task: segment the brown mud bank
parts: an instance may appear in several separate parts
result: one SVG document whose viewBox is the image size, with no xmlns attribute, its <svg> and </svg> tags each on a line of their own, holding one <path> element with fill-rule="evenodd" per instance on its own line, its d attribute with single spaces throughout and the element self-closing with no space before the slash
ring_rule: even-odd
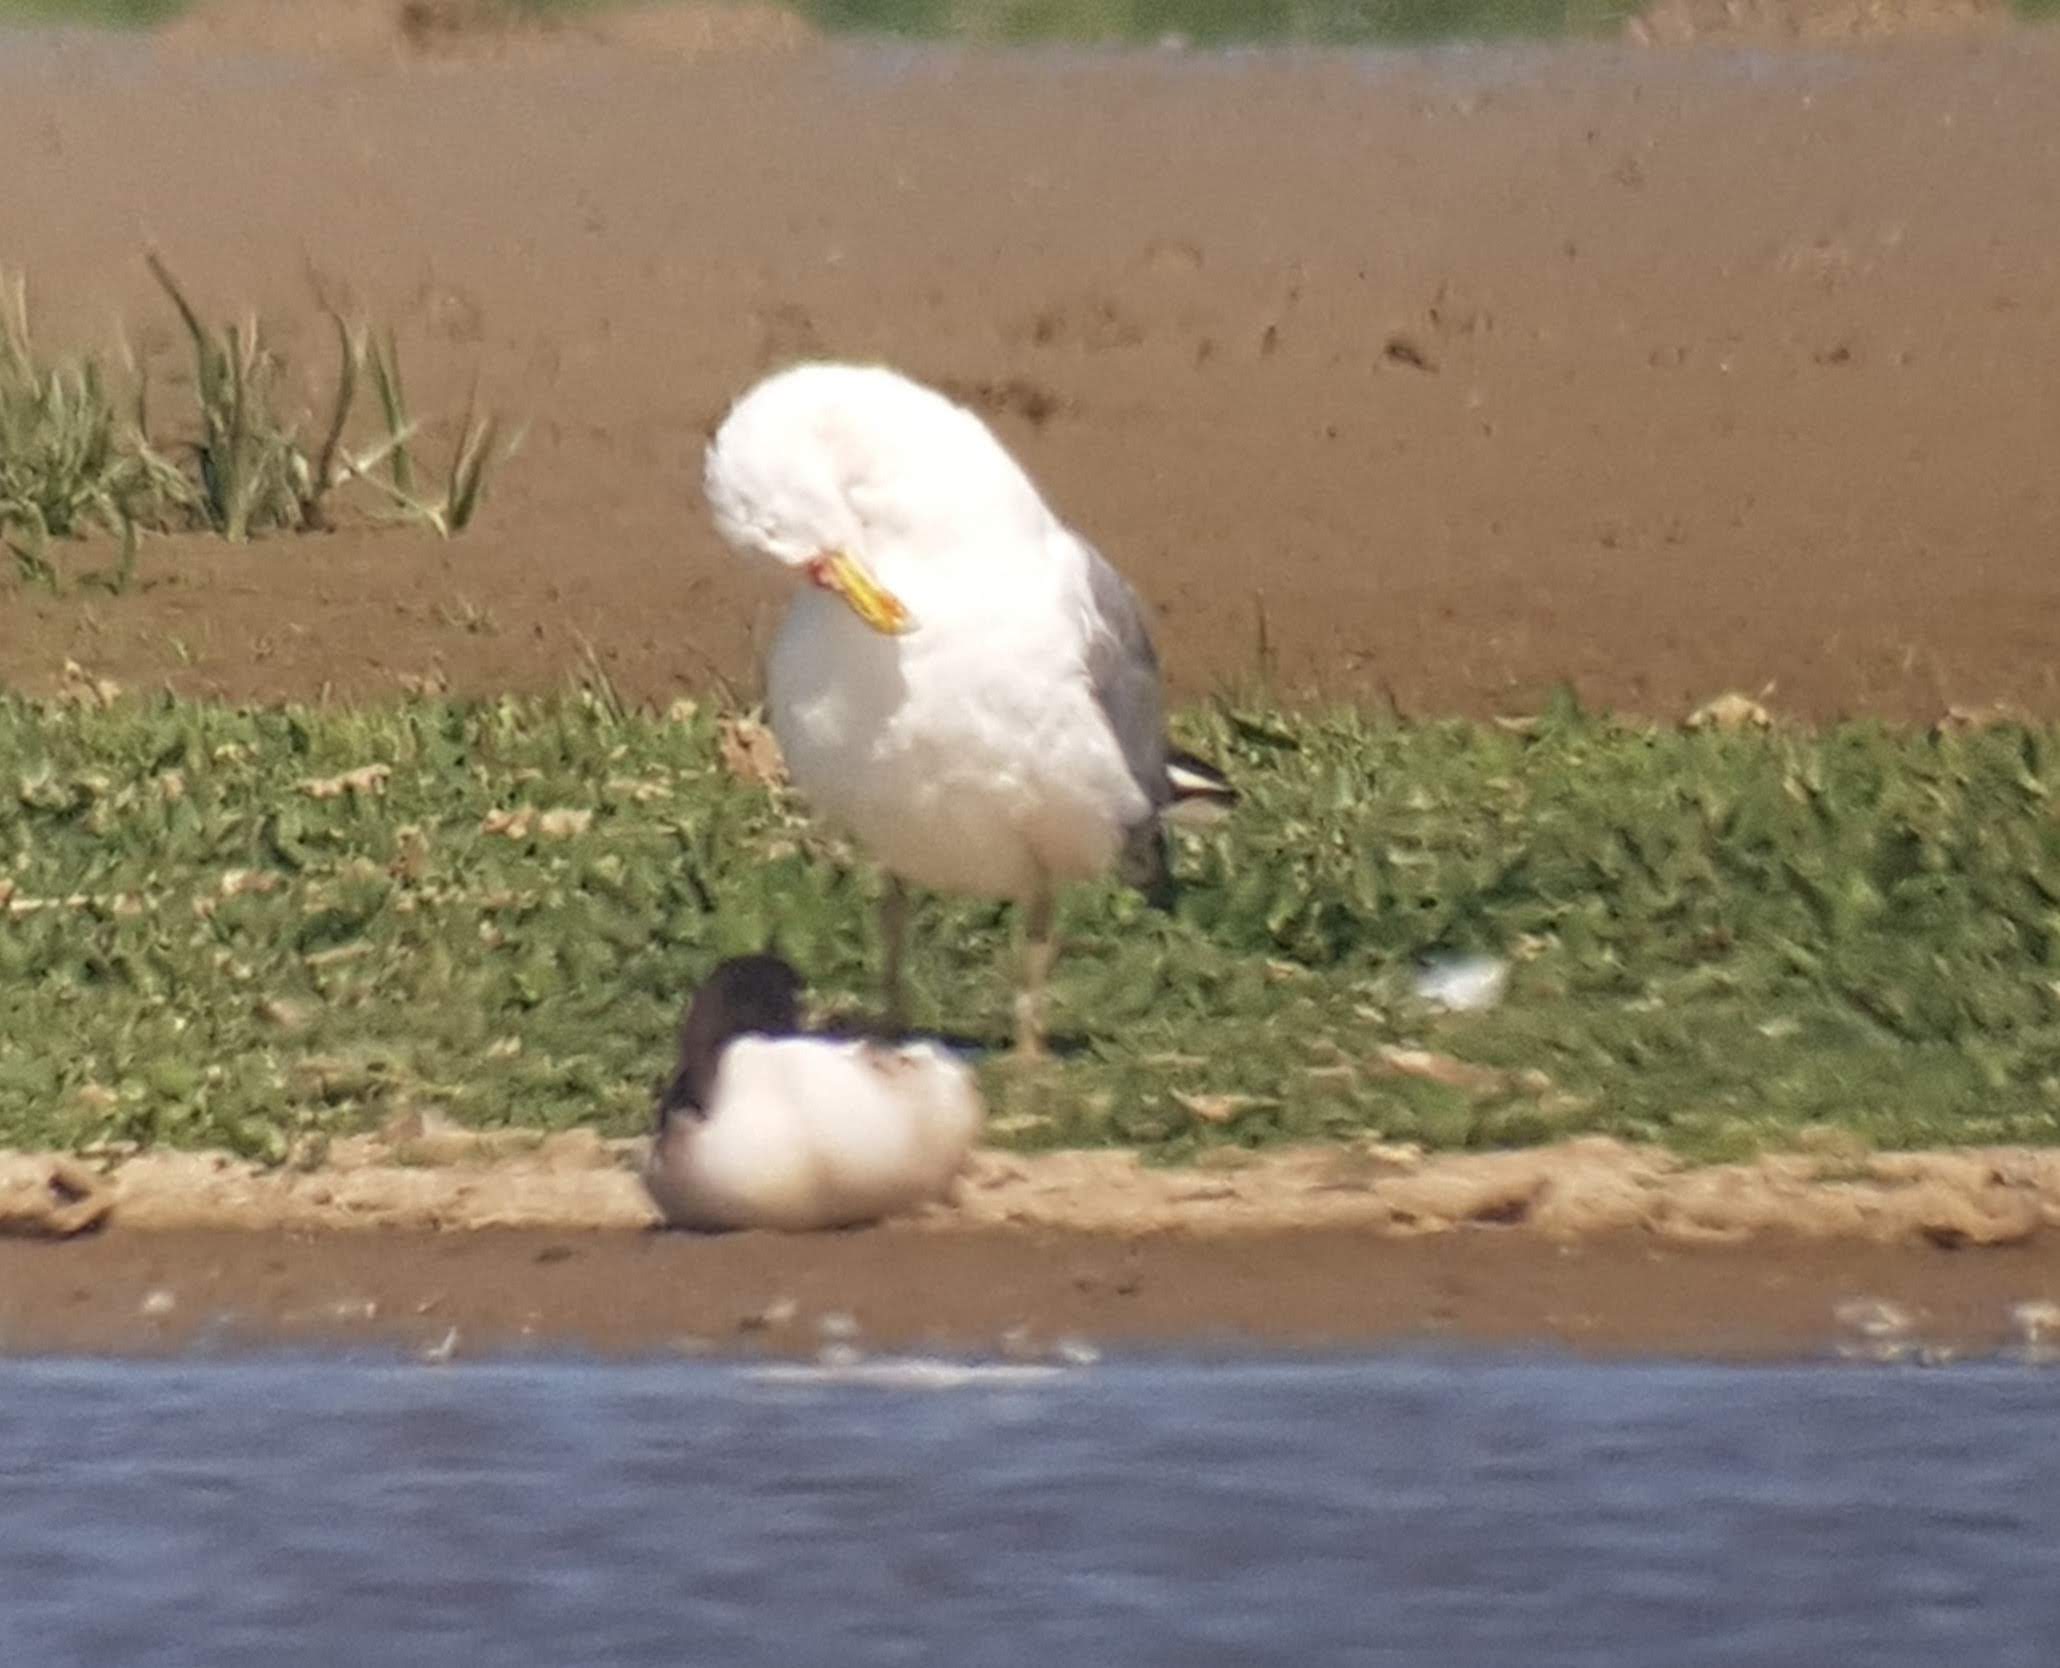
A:
<svg viewBox="0 0 2060 1668">
<path fill-rule="evenodd" d="M 1274 1228 L 1233 1235 L 1167 1233 L 1138 1236 L 983 1226 L 943 1235 L 902 1225 L 833 1236 L 736 1235 L 712 1240 L 667 1233 L 540 1231 L 321 1233 L 203 1229 L 121 1230 L 64 1242 L 0 1241 L 0 1352 L 144 1354 L 293 1347 L 394 1350 L 432 1360 L 515 1351 L 593 1351 L 608 1355 L 815 1356 L 825 1351 L 932 1352 L 1073 1363 L 1122 1348 L 1549 1347 L 1598 1356 L 1659 1355 L 1736 1359 L 1936 1360 L 2001 1354 L 2045 1361 L 2060 1338 L 2060 1250 L 2053 1239 L 1980 1252 L 1772 1235 L 1735 1245 L 1680 1245 L 1622 1232 L 1562 1244 L 1493 1229 L 1404 1240 L 1352 1228 Z"/>
<path fill-rule="evenodd" d="M 1499 48 L 1453 54 L 994 53 L 829 42 L 794 50 L 699 50 L 702 33 L 787 41 L 776 18 L 726 11 L 636 29 L 687 28 L 689 51 L 638 34 L 617 16 L 577 50 L 446 51 L 463 7 L 354 5 L 210 8 L 157 46 L 75 42 L 0 68 L 0 262 L 21 268 L 37 309 L 40 341 L 111 346 L 118 325 L 153 371 L 161 409 L 188 373 L 176 324 L 139 257 L 153 240 L 210 317 L 250 306 L 313 385 L 333 352 L 321 298 L 398 328 L 417 405 L 461 410 L 476 372 L 482 401 L 529 427 L 477 524 L 461 539 L 360 525 L 244 548 L 193 538 L 147 540 L 136 583 L 120 597 L 29 591 L 0 611 L 0 678 L 42 688 L 69 658 L 135 688 L 160 682 L 236 700 L 391 694 L 431 677 L 469 695 L 554 688 L 597 664 L 627 698 L 750 682 L 778 603 L 773 586 L 718 547 L 699 495 L 699 454 L 708 426 L 759 373 L 808 354 L 885 360 L 946 386 L 992 418 L 1056 504 L 1135 578 L 1155 613 L 1175 693 L 1264 678 L 1285 695 L 1394 699 L 1405 711 L 1524 712 L 1562 679 L 1592 702 L 1670 718 L 1720 689 L 1768 690 L 1777 713 L 1933 719 L 1951 705 L 2060 711 L 2048 621 L 2060 610 L 2050 435 L 2060 408 L 2060 244 L 2050 113 L 2060 95 L 2060 34 L 2025 29 L 1763 53 L 1623 45 Z M 379 58 L 398 16 L 415 17 L 431 57 Z M 377 53 L 317 50 L 319 32 L 362 25 Z"/>
<path fill-rule="evenodd" d="M 1039 1355 L 1140 1344 L 1324 1346 L 1436 1341 L 1746 1357 L 1844 1353 L 1884 1359 L 2051 1347 L 2060 1325 L 2060 1154 L 2016 1150 L 1832 1159 L 1796 1155 L 1701 1169 L 1603 1140 L 1510 1154 L 1434 1157 L 1383 1149 L 1288 1152 L 1186 1171 L 1147 1168 L 1125 1153 L 982 1154 L 954 1205 L 884 1228 L 829 1235 L 659 1233 L 630 1167 L 637 1145 L 573 1136 L 486 1138 L 427 1150 L 348 1141 L 320 1169 L 264 1172 L 217 1154 L 150 1155 L 97 1172 L 76 1163 L 16 1154 L 0 1171 L 0 1349 L 128 1352 L 283 1344 L 382 1346 L 429 1355 L 559 1346 L 623 1353 L 813 1353 L 823 1346 Z"/>
</svg>

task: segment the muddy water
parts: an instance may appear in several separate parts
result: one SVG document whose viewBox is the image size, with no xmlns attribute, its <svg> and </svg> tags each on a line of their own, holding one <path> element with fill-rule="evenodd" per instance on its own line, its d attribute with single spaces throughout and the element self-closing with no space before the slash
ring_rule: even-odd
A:
<svg viewBox="0 0 2060 1668">
<path fill-rule="evenodd" d="M 0 1369 L 0 1599 L 13 1660 L 40 1664 L 447 1663 L 1156 1663 L 1581 1664 L 2044 1664 L 2060 1618 L 2051 1554 L 2060 1534 L 2060 1375 L 2028 1368 L 1609 1366 L 1395 1357 L 1290 1364 L 1154 1362 L 839 1383 L 808 1367 L 239 1363 L 15 1363 Z"/>
</svg>

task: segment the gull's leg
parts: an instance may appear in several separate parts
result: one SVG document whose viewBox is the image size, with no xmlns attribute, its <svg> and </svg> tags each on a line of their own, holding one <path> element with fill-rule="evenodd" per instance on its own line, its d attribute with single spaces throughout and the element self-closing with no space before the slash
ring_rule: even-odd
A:
<svg viewBox="0 0 2060 1668">
<path fill-rule="evenodd" d="M 1054 900 L 1048 883 L 1023 904 L 1023 946 L 1021 980 L 1015 999 L 1015 1057 L 1026 1062 L 1040 1060 L 1045 1054 L 1046 1016 L 1046 987 L 1058 948 L 1054 932 Z"/>
<path fill-rule="evenodd" d="M 903 980 L 903 970 L 909 909 L 909 900 L 905 885 L 898 876 L 889 875 L 881 903 L 880 920 L 883 943 L 884 1029 L 891 1037 L 900 1037 L 907 1031 L 909 1015 Z"/>
</svg>

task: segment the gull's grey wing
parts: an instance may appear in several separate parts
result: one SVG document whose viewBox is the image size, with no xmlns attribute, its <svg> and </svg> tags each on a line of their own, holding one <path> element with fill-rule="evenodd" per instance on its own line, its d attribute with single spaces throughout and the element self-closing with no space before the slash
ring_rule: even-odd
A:
<svg viewBox="0 0 2060 1668">
<path fill-rule="evenodd" d="M 1124 577 L 1091 547 L 1083 544 L 1087 560 L 1091 601 L 1096 617 L 1090 624 L 1087 664 L 1093 694 L 1117 739 L 1130 774 L 1147 799 L 1148 813 L 1127 829 L 1120 866 L 1122 877 L 1160 907 L 1170 906 L 1172 886 L 1169 849 L 1160 816 L 1173 797 L 1167 766 L 1167 741 L 1159 664 L 1139 598 Z"/>
<path fill-rule="evenodd" d="M 1083 546 L 1087 559 L 1091 601 L 1097 618 L 1090 625 L 1087 664 L 1093 694 L 1117 739 L 1129 771 L 1155 812 L 1168 804 L 1171 792 L 1166 769 L 1167 743 L 1159 664 L 1139 598 L 1124 577 L 1090 546 Z"/>
</svg>

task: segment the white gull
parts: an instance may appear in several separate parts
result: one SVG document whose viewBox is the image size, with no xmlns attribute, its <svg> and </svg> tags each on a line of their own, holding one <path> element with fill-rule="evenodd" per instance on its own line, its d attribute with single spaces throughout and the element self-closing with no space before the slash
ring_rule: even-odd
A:
<svg viewBox="0 0 2060 1668">
<path fill-rule="evenodd" d="M 884 368 L 814 363 L 772 374 L 737 401 L 708 447 L 703 481 L 718 532 L 738 551 L 771 558 L 813 582 L 792 604 L 768 657 L 768 712 L 794 784 L 815 809 L 864 845 L 889 874 L 882 912 L 888 1023 L 905 1024 L 901 971 L 909 885 L 1016 901 L 1023 914 L 1026 953 L 1014 1011 L 1018 1053 L 1042 1051 L 1057 889 L 1111 870 L 1162 899 L 1170 882 L 1163 817 L 1181 807 L 1227 806 L 1236 796 L 1217 771 L 1168 745 L 1157 657 L 1136 594 L 1110 563 L 1053 515 L 1024 471 L 979 418 L 937 392 Z"/>
</svg>

